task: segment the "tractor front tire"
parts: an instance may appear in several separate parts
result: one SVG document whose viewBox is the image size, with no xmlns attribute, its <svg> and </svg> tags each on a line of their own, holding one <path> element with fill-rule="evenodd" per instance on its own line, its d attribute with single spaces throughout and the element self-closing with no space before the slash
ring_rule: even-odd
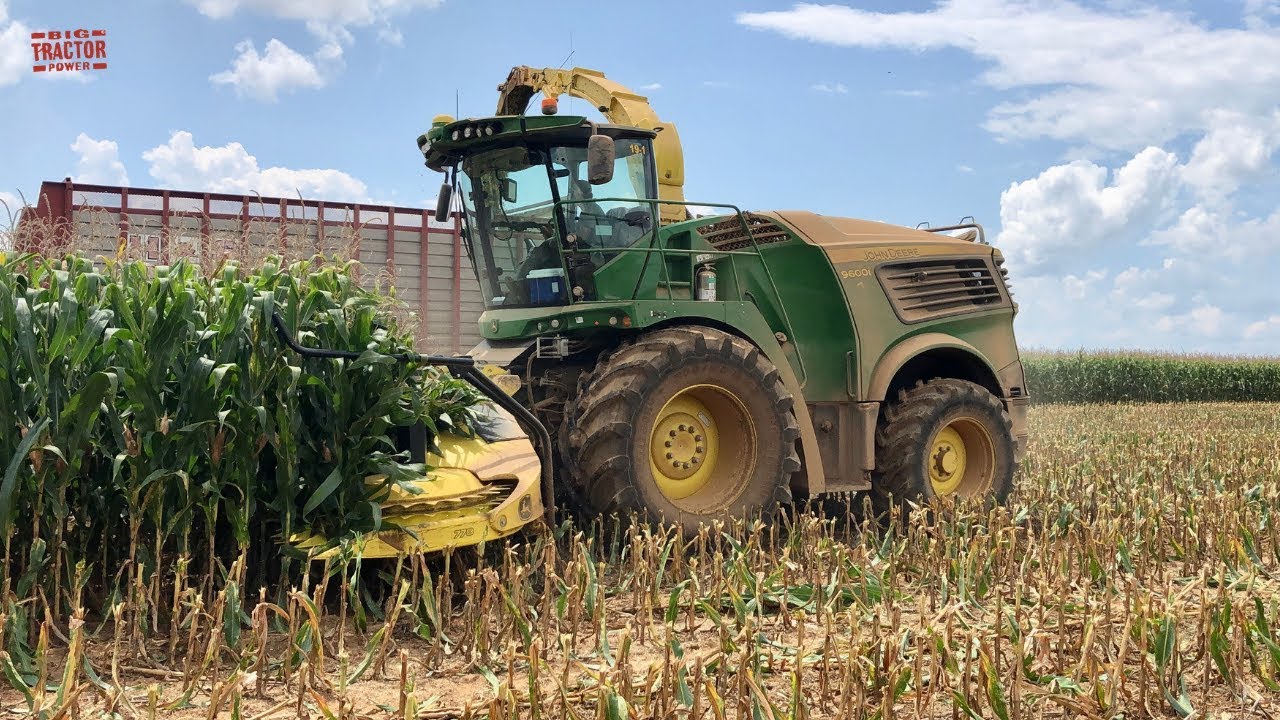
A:
<svg viewBox="0 0 1280 720">
<path fill-rule="evenodd" d="M 928 504 L 935 497 L 952 497 L 972 499 L 994 504 L 1003 503 L 1012 489 L 1016 446 L 1011 420 L 999 398 L 975 383 L 956 379 L 933 379 L 899 391 L 896 401 L 886 406 L 876 437 L 877 470 L 873 477 L 873 502 L 878 515 L 886 513 L 897 503 L 906 515 L 910 508 L 902 503 Z"/>
<path fill-rule="evenodd" d="M 577 395 L 568 403 L 560 455 L 573 459 L 568 470 L 588 513 L 635 513 L 657 520 L 679 524 L 690 537 L 700 525 L 770 512 L 781 502 L 790 500 L 790 477 L 801 468 L 796 446 L 799 432 L 791 395 L 786 391 L 778 371 L 756 347 L 733 335 L 707 327 L 682 327 L 656 330 L 618 348 L 580 377 Z"/>
</svg>

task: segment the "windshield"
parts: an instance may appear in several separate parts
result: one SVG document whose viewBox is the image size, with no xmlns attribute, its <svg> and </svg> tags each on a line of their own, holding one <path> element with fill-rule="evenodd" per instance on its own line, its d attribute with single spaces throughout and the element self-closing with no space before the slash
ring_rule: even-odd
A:
<svg viewBox="0 0 1280 720">
<path fill-rule="evenodd" d="M 586 147 L 514 145 L 487 150 L 463 159 L 457 175 L 469 250 L 479 279 L 486 308 L 565 304 L 570 301 L 570 286 L 585 287 L 583 299 L 592 299 L 593 284 L 587 276 L 618 253 L 607 250 L 628 246 L 647 236 L 652 227 L 652 205 L 644 200 L 654 195 L 648 160 L 650 141 L 629 139 L 615 141 L 617 159 L 612 181 L 594 187 L 587 182 Z M 561 252 L 567 246 L 570 277 L 566 278 L 566 259 Z M 568 244 L 562 242 L 562 233 L 571 236 Z"/>
</svg>

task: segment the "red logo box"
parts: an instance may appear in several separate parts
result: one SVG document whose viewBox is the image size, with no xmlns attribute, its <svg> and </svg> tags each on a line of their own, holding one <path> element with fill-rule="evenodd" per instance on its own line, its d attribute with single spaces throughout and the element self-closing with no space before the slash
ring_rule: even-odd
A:
<svg viewBox="0 0 1280 720">
<path fill-rule="evenodd" d="M 92 70 L 103 70 L 107 69 L 106 54 L 106 31 L 101 29 L 81 29 L 70 30 L 55 30 L 43 32 L 32 32 L 30 36 L 33 55 L 33 72 L 80 72 Z"/>
</svg>

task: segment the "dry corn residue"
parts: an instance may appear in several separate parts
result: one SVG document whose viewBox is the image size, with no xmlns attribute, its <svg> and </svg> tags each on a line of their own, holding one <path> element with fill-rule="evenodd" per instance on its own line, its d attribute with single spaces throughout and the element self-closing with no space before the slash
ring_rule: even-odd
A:
<svg viewBox="0 0 1280 720">
<path fill-rule="evenodd" d="M 1273 717 L 1280 712 L 1280 539 L 1275 525 L 1280 506 L 1280 406 L 1249 404 L 1039 407 L 1032 414 L 1034 440 L 1008 509 L 946 507 L 885 533 L 869 527 L 856 508 L 826 507 L 827 520 L 807 511 L 777 525 L 727 527 L 684 545 L 670 532 L 599 524 L 583 529 L 567 526 L 445 559 L 336 563 L 283 594 L 238 585 L 239 565 L 197 587 L 162 580 L 144 613 L 115 597 L 42 622 L 31 637 L 7 638 L 3 709 L 16 714 L 146 717 L 701 718 L 1086 717 Z M 6 586 L 9 607 L 39 605 L 17 582 Z"/>
</svg>

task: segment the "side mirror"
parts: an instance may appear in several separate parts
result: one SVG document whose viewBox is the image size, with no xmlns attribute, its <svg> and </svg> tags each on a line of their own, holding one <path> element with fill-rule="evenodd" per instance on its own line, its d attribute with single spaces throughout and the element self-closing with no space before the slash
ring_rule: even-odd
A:
<svg viewBox="0 0 1280 720">
<path fill-rule="evenodd" d="M 589 183 L 593 185 L 600 185 L 610 182 L 613 176 L 616 151 L 613 140 L 607 136 L 599 134 L 595 134 L 589 137 L 587 149 L 587 178 Z"/>
<path fill-rule="evenodd" d="M 450 213 L 452 197 L 452 189 L 449 183 L 446 182 L 442 184 L 438 197 L 435 212 L 435 217 L 437 221 L 443 221 Z"/>
<path fill-rule="evenodd" d="M 502 178 L 500 182 L 500 193 L 503 201 L 509 204 L 514 204 L 517 199 L 517 182 L 510 178 Z"/>
</svg>

